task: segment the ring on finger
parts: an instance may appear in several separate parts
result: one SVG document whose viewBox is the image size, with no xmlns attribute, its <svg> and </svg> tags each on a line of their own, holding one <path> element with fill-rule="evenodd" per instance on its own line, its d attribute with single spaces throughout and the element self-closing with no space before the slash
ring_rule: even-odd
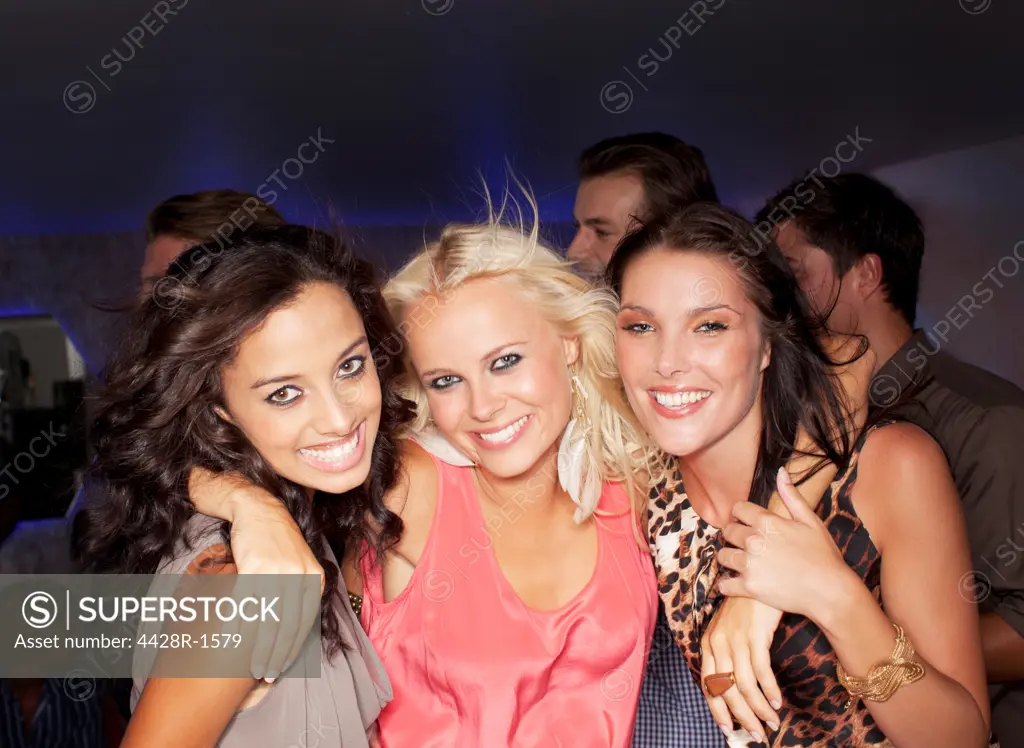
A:
<svg viewBox="0 0 1024 748">
<path fill-rule="evenodd" d="M 710 674 L 703 679 L 704 690 L 706 694 L 712 697 L 719 697 L 735 685 L 735 677 L 733 671 Z"/>
</svg>

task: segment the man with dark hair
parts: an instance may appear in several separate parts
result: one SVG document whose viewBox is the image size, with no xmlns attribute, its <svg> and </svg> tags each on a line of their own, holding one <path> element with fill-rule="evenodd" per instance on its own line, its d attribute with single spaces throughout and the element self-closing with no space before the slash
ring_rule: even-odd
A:
<svg viewBox="0 0 1024 748">
<path fill-rule="evenodd" d="M 636 221 L 699 201 L 719 201 L 702 151 L 670 135 L 655 132 L 635 134 L 609 138 L 587 148 L 579 157 L 579 184 L 574 207 L 574 222 L 577 232 L 568 250 L 568 256 L 585 273 L 595 275 L 602 273 L 620 240 Z"/>
<path fill-rule="evenodd" d="M 146 223 L 147 241 L 145 261 L 141 273 L 144 282 L 162 276 L 170 265 L 185 249 L 201 243 L 216 242 L 223 247 L 235 233 L 254 227 L 274 227 L 284 225 L 287 221 L 270 205 L 254 195 L 227 189 L 172 196 L 158 205 L 148 215 Z"/>
<path fill-rule="evenodd" d="M 924 230 L 916 213 L 889 188 L 876 180 L 861 174 L 847 174 L 816 180 L 818 186 L 803 182 L 794 183 L 769 200 L 757 216 L 759 230 L 770 227 L 816 309 L 830 311 L 830 327 L 846 331 L 859 322 L 862 330 L 870 323 L 866 315 L 881 319 L 898 339 L 893 350 L 876 350 L 883 362 L 909 338 L 915 321 L 920 273 L 924 252 Z M 877 273 L 875 280 L 882 293 L 865 304 L 859 302 L 854 284 L 839 282 L 869 254 L 874 257 L 859 270 L 871 269 Z M 806 190 L 801 198 L 795 197 L 801 184 Z M 850 280 L 861 278 L 856 272 Z"/>
<path fill-rule="evenodd" d="M 817 179 L 814 187 L 797 181 L 769 200 L 758 216 L 760 227 L 768 225 L 814 307 L 836 332 L 865 334 L 879 365 L 871 384 L 871 400 L 874 407 L 887 407 L 931 434 L 945 451 L 963 502 L 975 570 L 972 578 L 961 580 L 961 592 L 980 604 L 982 641 L 992 700 L 993 729 L 1004 748 L 1024 748 L 1024 561 L 1019 560 L 1021 524 L 1015 521 L 1024 511 L 1024 463 L 1020 452 L 1024 439 L 1024 391 L 996 375 L 960 361 L 943 350 L 948 324 L 935 342 L 914 326 L 925 239 L 922 225 L 914 210 L 885 185 L 860 173 Z M 960 302 L 957 317 L 981 308 L 973 298 L 988 289 L 978 282 Z"/>
</svg>

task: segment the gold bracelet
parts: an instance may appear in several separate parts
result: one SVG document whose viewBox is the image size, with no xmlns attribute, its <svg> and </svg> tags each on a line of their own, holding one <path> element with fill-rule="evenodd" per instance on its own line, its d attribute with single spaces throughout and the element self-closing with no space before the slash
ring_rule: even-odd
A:
<svg viewBox="0 0 1024 748">
<path fill-rule="evenodd" d="M 925 674 L 925 669 L 915 658 L 915 650 L 905 636 L 903 629 L 898 624 L 893 624 L 896 631 L 896 642 L 889 660 L 874 665 L 865 678 L 848 676 L 841 664 L 837 662 L 837 673 L 839 681 L 851 697 L 843 711 L 848 710 L 857 698 L 877 702 L 886 702 L 901 687 L 921 679 Z"/>
</svg>

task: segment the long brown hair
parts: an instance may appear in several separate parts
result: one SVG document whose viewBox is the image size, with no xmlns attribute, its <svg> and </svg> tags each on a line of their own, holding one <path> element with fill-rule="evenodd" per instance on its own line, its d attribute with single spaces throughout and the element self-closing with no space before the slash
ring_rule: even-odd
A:
<svg viewBox="0 0 1024 748">
<path fill-rule="evenodd" d="M 383 396 L 379 432 L 373 447 L 368 482 L 341 495 L 317 494 L 314 502 L 308 501 L 307 489 L 278 475 L 237 427 L 216 416 L 215 407 L 225 407 L 220 371 L 232 360 L 242 339 L 277 309 L 295 298 L 308 284 L 326 281 L 345 291 L 361 315 L 371 350 L 396 333 L 371 265 L 353 256 L 340 241 L 299 225 L 253 231 L 222 250 L 185 252 L 149 295 L 133 310 L 120 344 L 104 375 L 92 428 L 97 457 L 95 479 L 104 501 L 89 512 L 78 550 L 88 570 L 152 574 L 180 541 L 188 545 L 182 529 L 195 510 L 188 498 L 188 478 L 193 467 L 238 474 L 282 500 L 326 573 L 325 592 L 321 603 L 323 643 L 331 656 L 342 644 L 336 616 L 328 613 L 338 586 L 338 567 L 326 559 L 325 539 L 337 547 L 368 542 L 381 554 L 399 537 L 401 520 L 386 508 L 383 497 L 395 483 L 398 469 L 397 430 L 411 418 L 411 407 L 393 388 L 397 362 L 383 361 L 377 368 Z M 226 522 L 221 534 L 228 540 Z"/>
</svg>

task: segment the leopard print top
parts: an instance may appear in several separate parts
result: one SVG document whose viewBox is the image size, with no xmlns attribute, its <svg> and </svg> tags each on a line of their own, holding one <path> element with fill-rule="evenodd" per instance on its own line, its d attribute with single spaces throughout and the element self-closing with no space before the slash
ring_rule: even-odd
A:
<svg viewBox="0 0 1024 748">
<path fill-rule="evenodd" d="M 837 659 L 825 635 L 809 620 L 796 614 L 785 614 L 771 646 L 771 663 L 783 696 L 780 728 L 767 736 L 767 745 L 831 748 L 891 747 L 890 743 L 860 700 L 847 710 L 848 696 L 836 675 Z M 670 464 L 672 475 L 652 490 L 649 511 L 649 535 L 654 548 L 660 593 L 674 637 L 698 683 L 701 669 L 701 637 L 723 598 L 717 590 L 718 567 L 717 552 L 723 545 L 718 529 L 707 524 L 693 509 L 684 490 L 679 470 Z M 880 590 L 880 554 L 851 504 L 851 492 L 857 477 L 857 462 L 867 432 L 858 441 L 849 464 L 836 477 L 817 510 L 849 565 L 878 597 Z M 755 741 L 745 729 L 736 729 L 728 739 L 729 748 L 755 748 L 766 745 Z"/>
</svg>

